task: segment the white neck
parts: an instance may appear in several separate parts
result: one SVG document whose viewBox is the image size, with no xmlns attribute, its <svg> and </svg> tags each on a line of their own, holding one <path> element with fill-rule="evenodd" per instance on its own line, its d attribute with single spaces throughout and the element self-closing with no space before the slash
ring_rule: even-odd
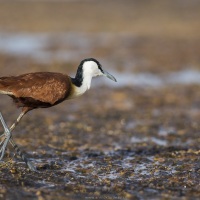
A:
<svg viewBox="0 0 200 200">
<path fill-rule="evenodd" d="M 75 97 L 79 96 L 83 94 L 88 90 L 90 89 L 91 84 L 92 76 L 88 75 L 84 73 L 83 76 L 83 81 L 81 86 L 79 87 L 75 86 L 74 90 L 75 89 L 73 97 Z"/>
<path fill-rule="evenodd" d="M 88 61 L 84 63 L 80 69 L 81 71 L 78 72 L 78 78 L 76 74 L 76 78 L 78 79 L 83 81 L 82 82 L 81 85 L 76 86 L 75 84 L 74 87 L 74 93 L 72 97 L 76 97 L 81 95 L 86 92 L 86 91 L 90 89 L 92 77 L 96 77 L 97 76 L 102 75 L 102 73 L 100 69 L 98 67 L 97 63 L 93 61 Z"/>
</svg>

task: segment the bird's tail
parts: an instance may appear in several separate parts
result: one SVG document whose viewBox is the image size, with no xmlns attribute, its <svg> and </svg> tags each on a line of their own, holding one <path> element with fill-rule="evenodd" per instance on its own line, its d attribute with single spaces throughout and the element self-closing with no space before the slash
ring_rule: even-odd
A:
<svg viewBox="0 0 200 200">
<path fill-rule="evenodd" d="M 4 87 L 2 82 L 0 78 L 0 91 L 3 90 Z"/>
<path fill-rule="evenodd" d="M 4 86 L 3 81 L 1 77 L 0 79 L 0 94 L 4 94 L 5 90 L 5 84 Z"/>
<path fill-rule="evenodd" d="M 13 94 L 8 90 L 8 86 L 3 79 L 4 78 L 0 78 L 0 94 L 4 94 L 11 95 Z"/>
</svg>

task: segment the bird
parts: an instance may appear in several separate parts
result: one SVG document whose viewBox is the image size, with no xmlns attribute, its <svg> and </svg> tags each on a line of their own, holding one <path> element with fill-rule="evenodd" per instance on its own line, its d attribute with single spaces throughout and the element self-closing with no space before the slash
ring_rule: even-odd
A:
<svg viewBox="0 0 200 200">
<path fill-rule="evenodd" d="M 8 142 L 12 145 L 14 149 L 26 164 L 31 171 L 37 171 L 37 169 L 34 165 L 21 150 L 18 145 L 14 141 L 12 136 L 12 132 L 19 123 L 25 114 L 32 110 L 40 108 L 48 108 L 56 105 L 66 100 L 75 98 L 80 96 L 90 89 L 91 85 L 91 81 L 93 77 L 100 76 L 105 76 L 113 81 L 117 82 L 116 78 L 112 75 L 106 71 L 102 69 L 102 64 L 94 58 L 86 58 L 81 61 L 78 67 L 75 77 L 73 78 L 66 74 L 55 72 L 36 72 L 28 73 L 16 76 L 0 77 L 0 94 L 7 95 L 12 98 L 14 103 L 16 107 L 21 109 L 21 112 L 15 121 L 9 129 L 1 113 L 0 114 L 0 119 L 2 123 L 4 129 L 4 133 L 0 137 L 3 138 L 0 144 L 0 160 L 3 159 Z"/>
</svg>

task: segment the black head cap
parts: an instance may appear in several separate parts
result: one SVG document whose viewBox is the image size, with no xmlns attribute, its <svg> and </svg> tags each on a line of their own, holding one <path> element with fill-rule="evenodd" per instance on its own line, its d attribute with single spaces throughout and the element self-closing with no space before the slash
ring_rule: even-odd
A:
<svg viewBox="0 0 200 200">
<path fill-rule="evenodd" d="M 82 60 L 79 66 L 79 67 L 83 66 L 84 63 L 88 61 L 92 61 L 96 63 L 99 69 L 103 72 L 102 67 L 100 63 L 100 62 L 93 58 L 87 58 L 83 60 Z"/>
<path fill-rule="evenodd" d="M 72 81 L 76 86 L 80 87 L 82 85 L 83 79 L 83 67 L 84 63 L 88 61 L 92 61 L 96 63 L 98 67 L 101 71 L 103 74 L 103 72 L 100 62 L 93 58 L 87 58 L 83 60 L 82 60 L 79 65 L 77 71 L 75 78 L 72 78 Z"/>
</svg>

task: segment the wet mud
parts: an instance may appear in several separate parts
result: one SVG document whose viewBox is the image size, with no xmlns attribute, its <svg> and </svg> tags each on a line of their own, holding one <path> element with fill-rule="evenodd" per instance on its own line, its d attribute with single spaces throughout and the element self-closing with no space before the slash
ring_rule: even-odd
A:
<svg viewBox="0 0 200 200">
<path fill-rule="evenodd" d="M 178 86 L 173 88 L 166 88 L 162 90 L 124 88 L 120 90 L 113 90 L 106 88 L 97 88 L 101 93 L 94 89 L 84 96 L 74 102 L 70 101 L 51 109 L 36 110 L 26 116 L 13 134 L 15 141 L 20 145 L 22 149 L 28 152 L 28 156 L 37 167 L 38 173 L 30 172 L 22 161 L 14 153 L 10 146 L 9 153 L 1 164 L 1 198 L 12 198 L 14 194 L 19 199 L 23 198 L 42 199 L 82 199 L 95 198 L 122 199 L 165 198 L 169 199 L 186 197 L 191 198 L 199 198 L 199 175 L 200 171 L 199 130 L 199 94 L 195 92 L 200 86 L 190 86 L 183 88 Z M 4 112 L 5 117 L 10 124 L 9 115 Z"/>
<path fill-rule="evenodd" d="M 119 82 L 113 84 L 104 77 L 92 79 L 92 87 L 88 92 L 78 99 L 70 100 L 51 108 L 34 110 L 27 114 L 13 132 L 13 139 L 27 155 L 37 168 L 38 172 L 31 172 L 9 144 L 5 157 L 0 163 L 0 199 L 36 199 L 40 200 L 83 199 L 120 199 L 129 200 L 136 199 L 200 199 L 200 89 L 199 30 L 200 6 L 197 1 L 153 1 L 149 3 L 145 1 L 127 1 L 121 1 L 109 2 L 105 8 L 104 3 L 87 1 L 83 3 L 70 1 L 58 3 L 32 2 L 15 3 L 1 2 L 0 11 L 0 76 L 14 75 L 36 71 L 55 71 L 74 75 L 80 60 L 86 57 L 96 57 L 102 64 L 104 69 L 113 74 Z M 0 95 L 0 110 L 9 126 L 14 122 L 20 112 L 16 109 L 9 97 Z M 4 129 L 0 124 L 0 133 Z M 69 19 L 74 18 L 73 24 Z M 76 12 L 70 12 L 76 8 Z"/>
</svg>

